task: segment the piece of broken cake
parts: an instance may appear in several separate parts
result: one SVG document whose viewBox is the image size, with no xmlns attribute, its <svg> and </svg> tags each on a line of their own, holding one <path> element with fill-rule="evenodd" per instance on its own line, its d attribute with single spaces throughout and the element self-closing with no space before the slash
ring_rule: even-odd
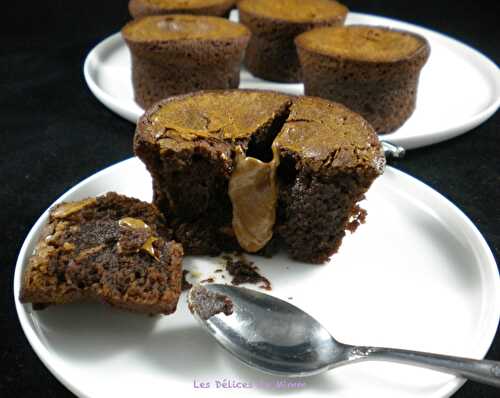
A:
<svg viewBox="0 0 500 398">
<path fill-rule="evenodd" d="M 24 303 L 32 303 L 36 310 L 50 305 L 68 303 L 87 299 L 103 301 L 115 307 L 136 312 L 151 314 L 169 314 L 175 311 L 181 290 L 183 249 L 181 245 L 171 240 L 171 231 L 167 226 L 164 217 L 154 205 L 113 193 L 109 193 L 99 197 L 58 204 L 50 210 L 49 218 L 23 276 L 20 299 Z"/>
</svg>

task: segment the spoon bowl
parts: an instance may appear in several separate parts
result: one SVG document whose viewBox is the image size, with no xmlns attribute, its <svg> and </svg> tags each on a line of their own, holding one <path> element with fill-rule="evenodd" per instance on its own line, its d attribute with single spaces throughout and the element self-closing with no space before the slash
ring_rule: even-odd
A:
<svg viewBox="0 0 500 398">
<path fill-rule="evenodd" d="M 269 374 L 291 377 L 305 377 L 321 373 L 339 366 L 366 360 L 381 360 L 428 368 L 500 387 L 500 362 L 463 358 L 444 355 L 397 349 L 377 347 L 354 346 L 338 342 L 318 321 L 294 305 L 270 295 L 255 290 L 220 284 L 195 285 L 189 292 L 188 301 L 193 314 L 203 328 L 225 349 L 249 366 Z M 200 302 L 196 300 L 200 291 L 206 291 L 205 297 L 212 295 L 232 302 L 232 314 L 226 315 L 220 313 L 209 316 L 201 316 L 196 308 L 200 308 Z M 213 303 L 209 303 L 208 308 L 214 308 Z"/>
<path fill-rule="evenodd" d="M 231 299 L 233 306 L 233 313 L 230 317 L 220 314 L 205 320 L 196 313 L 193 314 L 203 328 L 209 332 L 223 348 L 230 352 L 243 362 L 252 367 L 267 373 L 283 376 L 308 376 L 321 373 L 330 368 L 333 362 L 341 361 L 346 347 L 334 339 L 323 326 L 308 314 L 289 303 L 269 295 L 248 289 L 219 284 L 203 285 L 209 291 L 227 296 Z"/>
</svg>

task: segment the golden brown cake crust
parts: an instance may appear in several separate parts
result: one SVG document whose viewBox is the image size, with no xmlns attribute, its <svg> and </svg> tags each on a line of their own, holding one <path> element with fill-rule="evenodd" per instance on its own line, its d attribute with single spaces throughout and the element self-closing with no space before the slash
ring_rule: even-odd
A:
<svg viewBox="0 0 500 398">
<path fill-rule="evenodd" d="M 222 18 L 207 16 L 177 15 L 161 15 L 141 18 L 131 21 L 122 29 L 122 34 L 125 40 L 132 42 L 141 42 L 148 43 L 155 42 L 162 43 L 172 41 L 199 40 L 202 41 L 235 39 L 249 36 L 249 31 L 245 26 Z"/>
<path fill-rule="evenodd" d="M 239 12 L 250 13 L 263 18 L 268 18 L 274 20 L 280 20 L 289 22 L 304 23 L 309 23 L 313 21 L 328 20 L 335 18 L 345 17 L 348 11 L 347 7 L 333 0 L 275 0 L 271 1 L 265 0 L 241 0 L 238 3 Z"/>
<path fill-rule="evenodd" d="M 282 93 L 252 90 L 215 90 L 213 91 L 202 91 L 174 97 L 167 99 L 156 104 L 139 121 L 140 138 L 165 148 L 169 139 L 174 139 L 177 143 L 194 141 L 201 138 L 206 139 L 237 141 L 241 139 L 249 139 L 251 135 L 270 122 L 283 107 L 290 102 L 291 96 Z"/>
<path fill-rule="evenodd" d="M 295 39 L 296 43 L 299 47 L 322 54 L 354 61 L 367 62 L 397 62 L 417 56 L 419 52 L 427 50 L 428 43 L 422 36 L 405 31 L 378 27 L 357 25 L 318 28 L 302 34 Z"/>
<path fill-rule="evenodd" d="M 280 150 L 295 153 L 305 162 L 309 162 L 310 167 L 318 169 L 324 166 L 324 162 L 330 161 L 332 168 L 339 167 L 350 168 L 365 164 L 369 166 L 379 161 L 379 142 L 371 127 L 366 120 L 343 105 L 315 97 L 297 97 L 293 102 L 286 122 L 275 140 L 275 144 Z"/>
<path fill-rule="evenodd" d="M 137 18 L 150 15 L 179 14 L 206 15 L 224 17 L 228 16 L 235 3 L 235 0 L 129 0 L 129 12 L 133 18 Z"/>
<path fill-rule="evenodd" d="M 340 104 L 315 97 L 297 97 L 277 92 L 252 90 L 215 90 L 197 92 L 169 98 L 156 104 L 145 113 L 138 123 L 136 140 L 146 141 L 152 145 L 157 145 L 161 151 L 191 148 L 193 142 L 203 139 L 234 143 L 251 140 L 252 136 L 267 126 L 286 108 L 288 113 L 283 127 L 276 135 L 274 143 L 280 148 L 295 152 L 305 160 L 323 161 L 340 149 L 355 148 L 358 155 L 370 162 L 377 157 L 378 140 L 371 127 L 362 117 Z"/>
</svg>

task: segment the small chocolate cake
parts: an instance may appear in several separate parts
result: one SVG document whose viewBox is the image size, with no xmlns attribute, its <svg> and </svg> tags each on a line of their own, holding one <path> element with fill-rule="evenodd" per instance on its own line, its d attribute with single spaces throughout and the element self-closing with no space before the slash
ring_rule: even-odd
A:
<svg viewBox="0 0 500 398">
<path fill-rule="evenodd" d="M 122 30 L 122 35 L 131 52 L 132 58 L 132 78 L 135 101 L 145 109 L 158 100 L 174 95 L 205 89 L 219 89 L 238 88 L 239 82 L 240 64 L 250 36 L 248 29 L 242 25 L 218 17 L 183 15 L 164 15 L 146 17 L 129 22 Z"/>
<path fill-rule="evenodd" d="M 150 314 L 169 314 L 175 311 L 181 288 L 182 273 L 181 266 L 183 251 L 181 245 L 171 240 L 171 230 L 166 226 L 164 217 L 154 205 L 113 193 L 109 193 L 104 196 L 60 204 L 50 210 L 49 221 L 42 234 L 23 276 L 20 299 L 24 303 L 32 303 L 36 310 L 55 304 L 63 304 L 88 299 L 101 300 L 121 309 Z"/>
<path fill-rule="evenodd" d="M 206 15 L 223 17 L 228 16 L 230 11 L 235 4 L 235 0 L 130 0 L 128 5 L 131 16 L 135 18 L 152 15 L 177 14 Z"/>
<path fill-rule="evenodd" d="M 383 171 L 384 159 L 377 136 L 369 124 L 361 117 L 339 104 L 313 97 L 294 97 L 272 92 L 236 90 L 199 92 L 171 98 L 157 103 L 140 120 L 137 127 L 134 146 L 136 154 L 145 163 L 153 178 L 154 202 L 171 219 L 175 239 L 183 244 L 186 254 L 216 254 L 235 250 L 264 253 L 282 245 L 293 259 L 314 263 L 324 263 L 339 247 L 346 230 L 354 230 L 365 214 L 358 204 L 373 181 Z"/>
<path fill-rule="evenodd" d="M 317 96 L 342 103 L 354 111 L 360 113 L 374 128 L 379 133 L 389 133 L 399 128 L 411 115 L 415 109 L 418 82 L 420 71 L 429 57 L 430 47 L 425 38 L 412 33 L 392 29 L 368 26 L 347 26 L 316 29 L 305 33 L 295 38 L 301 64 L 306 95 Z"/>
<path fill-rule="evenodd" d="M 239 9 L 240 21 L 250 29 L 252 34 L 245 56 L 244 63 L 247 69 L 254 75 L 263 79 L 281 82 L 301 82 L 300 64 L 298 59 L 294 42 L 295 37 L 304 32 L 317 27 L 343 25 L 348 11 L 346 7 L 332 0 L 242 0 L 237 3 Z"/>
</svg>

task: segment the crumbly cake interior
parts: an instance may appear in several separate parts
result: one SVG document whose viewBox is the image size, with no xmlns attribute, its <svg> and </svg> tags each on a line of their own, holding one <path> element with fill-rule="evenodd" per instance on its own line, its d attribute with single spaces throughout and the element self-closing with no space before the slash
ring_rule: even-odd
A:
<svg viewBox="0 0 500 398">
<path fill-rule="evenodd" d="M 171 240 L 171 231 L 167 228 L 163 217 L 153 205 L 112 193 L 81 201 L 60 204 L 51 210 L 48 223 L 26 269 L 21 294 L 21 301 L 33 303 L 35 307 L 66 303 L 86 299 L 99 299 L 118 307 L 138 312 L 167 314 L 175 311 L 177 300 L 180 295 L 182 247 Z"/>
<path fill-rule="evenodd" d="M 366 213 L 358 204 L 375 178 L 382 172 L 385 162 L 380 150 L 378 139 L 365 120 L 341 105 L 309 97 L 301 97 L 295 101 L 290 110 L 290 114 L 275 142 L 281 153 L 281 162 L 278 172 L 280 187 L 276 231 L 292 258 L 306 262 L 323 263 L 338 250 L 346 231 L 354 232 L 358 225 L 364 221 Z"/>
<path fill-rule="evenodd" d="M 188 301 L 188 307 L 192 313 L 198 315 L 202 320 L 207 320 L 213 316 L 222 313 L 229 317 L 233 312 L 233 304 L 231 300 L 228 296 L 208 290 L 207 288 L 199 284 L 189 290 Z"/>
</svg>

